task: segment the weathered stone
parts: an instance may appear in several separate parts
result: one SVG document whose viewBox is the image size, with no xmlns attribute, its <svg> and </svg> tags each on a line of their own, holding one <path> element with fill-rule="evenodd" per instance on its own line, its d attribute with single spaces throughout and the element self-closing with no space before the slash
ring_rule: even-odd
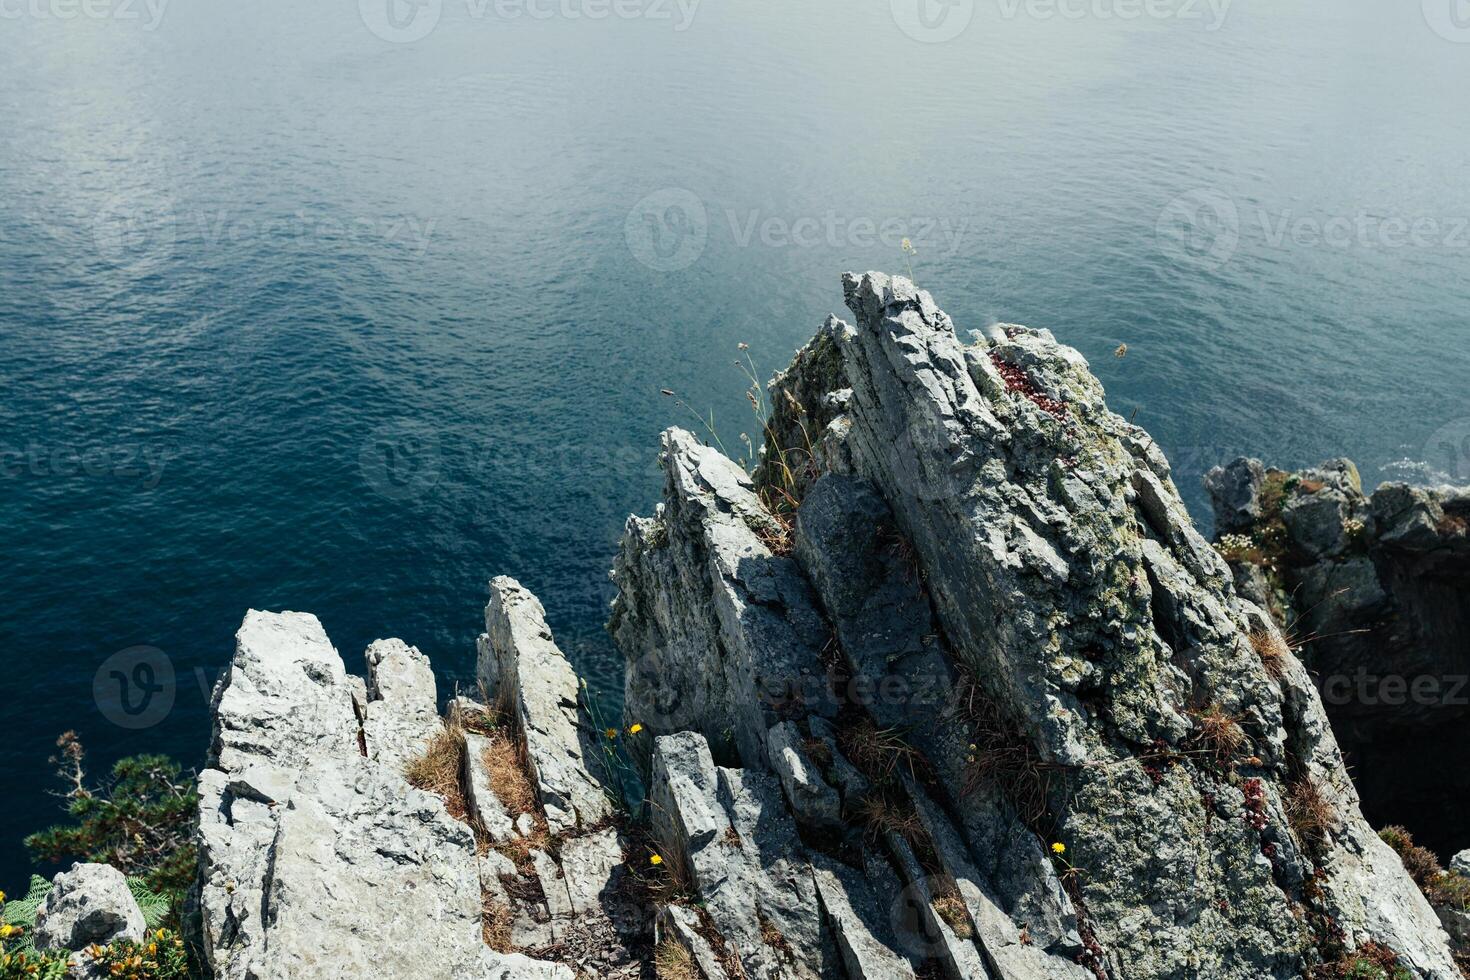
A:
<svg viewBox="0 0 1470 980">
<path fill-rule="evenodd" d="M 565 967 L 496 954 L 481 939 L 481 870 L 471 829 L 449 817 L 442 799 L 410 787 L 402 775 L 402 748 L 365 758 L 360 750 L 353 686 L 314 616 L 250 612 L 238 635 L 235 657 L 215 693 L 215 735 L 210 764 L 200 775 L 200 906 L 205 951 L 216 980 L 344 980 L 367 975 L 476 980 L 486 977 L 571 979 Z M 369 718 L 383 704 L 381 732 L 400 733 L 415 719 L 428 728 L 419 709 L 434 702 L 426 665 L 410 647 L 376 645 L 368 663 L 376 676 L 366 703 Z M 413 928 L 392 932 L 393 922 L 412 922 Z"/>
<path fill-rule="evenodd" d="M 397 639 L 377 640 L 369 646 L 365 654 L 367 669 L 367 703 L 364 710 L 362 728 L 369 757 L 398 772 L 404 772 L 413 761 L 420 757 L 443 727 L 438 715 L 436 682 L 428 658 L 417 649 Z"/>
<path fill-rule="evenodd" d="M 1258 460 L 1240 457 L 1225 466 L 1212 468 L 1204 478 L 1204 485 L 1212 500 L 1215 510 L 1217 530 L 1222 533 L 1235 533 L 1251 529 L 1261 516 L 1259 494 L 1265 480 L 1265 469 Z"/>
<path fill-rule="evenodd" d="M 527 761 L 553 834 L 596 825 L 610 817 L 613 809 L 604 790 L 587 768 L 593 749 L 586 731 L 579 723 L 579 680 L 554 641 L 539 600 L 513 579 L 501 577 L 490 582 L 490 600 L 486 607 L 487 647 L 482 648 L 478 674 L 483 689 L 511 708 L 526 745 Z"/>
<path fill-rule="evenodd" d="M 985 955 L 997 980 L 1029 980 L 1034 977 L 1088 979 L 1089 973 L 1076 964 L 1075 955 L 1082 947 L 1073 908 L 1042 857 L 1033 835 L 1025 838 L 1034 850 L 1019 867 L 1027 870 L 1027 888 L 1000 897 L 990 876 L 983 875 L 975 865 L 958 829 L 920 787 L 909 785 L 910 795 L 940 864 L 955 883 L 975 929 L 974 942 Z M 1043 914 L 1013 922 L 1008 906 L 1015 907 L 1026 890 L 1034 890 L 1037 878 L 1051 886 L 1051 901 L 1036 910 Z"/>
<path fill-rule="evenodd" d="M 848 977 L 893 980 L 902 980 L 916 976 L 912 964 L 899 952 L 887 904 L 879 899 L 862 873 L 829 858 L 817 857 L 814 861 L 814 878 L 823 910 L 831 926 Z"/>
<path fill-rule="evenodd" d="M 1458 851 L 1450 860 L 1449 869 L 1454 872 L 1463 875 L 1470 876 L 1470 849 Z"/>
<path fill-rule="evenodd" d="M 114 941 L 140 942 L 143 938 L 145 927 L 144 917 L 121 872 L 106 864 L 90 863 L 74 863 L 70 870 L 56 875 L 51 889 L 37 910 L 33 941 L 37 949 L 80 951 L 92 944 L 106 945 Z"/>
<path fill-rule="evenodd" d="M 606 904 L 621 886 L 621 880 L 627 873 L 618 831 L 612 827 L 597 833 L 565 842 L 561 850 L 560 861 L 573 912 L 579 916 L 602 913 Z"/>
<path fill-rule="evenodd" d="M 1293 474 L 1272 471 L 1281 523 L 1248 530 L 1272 547 L 1271 585 L 1250 596 L 1277 615 L 1300 639 L 1302 653 L 1314 673 L 1364 802 L 1364 811 L 1375 825 L 1403 824 L 1433 850 L 1447 851 L 1470 835 L 1470 816 L 1459 801 L 1470 791 L 1470 770 L 1442 765 L 1442 757 L 1470 753 L 1470 701 L 1456 695 L 1470 671 L 1470 549 L 1461 521 L 1469 513 L 1459 501 L 1462 490 L 1385 484 L 1365 498 L 1356 468 L 1347 460 L 1335 460 Z M 1266 580 L 1267 572 L 1253 564 L 1236 563 L 1235 579 Z M 1435 744 L 1439 752 L 1423 753 L 1423 744 Z"/>
<path fill-rule="evenodd" d="M 500 905 L 511 908 L 512 900 L 505 883 L 506 879 L 515 879 L 518 875 L 518 871 L 514 863 L 507 857 L 496 850 L 491 849 L 479 856 L 479 878 L 482 892 L 487 893 Z"/>
<path fill-rule="evenodd" d="M 683 947 L 690 955 L 703 980 L 730 980 L 716 952 L 701 931 L 698 912 L 678 905 L 670 905 L 661 910 L 658 918 L 657 942 L 671 941 Z"/>
<path fill-rule="evenodd" d="M 926 874 L 908 842 L 895 834 L 890 833 L 885 836 L 896 857 L 907 885 L 895 903 L 895 914 L 899 916 L 899 928 L 911 953 L 926 959 L 938 959 L 950 980 L 990 980 L 991 975 L 980 949 L 969 937 L 974 925 L 968 922 L 962 923 L 966 935 L 962 935 L 936 908 L 936 901 L 941 897 L 940 882 Z"/>
<path fill-rule="evenodd" d="M 769 754 L 772 765 L 780 780 L 793 813 L 799 821 L 817 827 L 841 827 L 841 800 L 836 790 L 825 781 L 806 751 L 801 734 L 794 723 L 786 722 L 772 727 L 768 734 Z"/>
<path fill-rule="evenodd" d="M 926 912 L 953 975 L 1035 975 L 1057 963 L 1133 978 L 1285 979 L 1301 975 L 1316 954 L 1304 918 L 1330 913 L 1353 945 L 1385 943 L 1424 977 L 1445 980 L 1455 975 L 1442 930 L 1401 869 L 1381 860 L 1310 680 L 1290 655 L 1267 667 L 1250 641 L 1262 613 L 1236 594 L 1230 569 L 1191 524 L 1162 453 L 1144 431 L 1111 413 L 1083 358 L 1047 333 L 1004 324 L 973 346 L 958 342 L 952 321 L 908 281 L 872 274 L 845 280 L 855 327 L 832 319 L 772 388 L 777 411 L 761 471 L 768 495 L 800 490 L 794 554 L 836 632 L 823 654 L 867 678 L 891 674 L 885 655 L 917 656 L 931 631 L 967 707 L 916 719 L 912 706 L 843 705 L 908 723 L 935 782 L 952 794 L 929 818 L 980 945 Z M 656 518 L 630 521 L 615 573 L 614 636 L 628 659 L 628 704 L 696 706 L 657 730 L 702 730 L 723 760 L 733 747 L 748 767 L 738 773 L 715 766 L 703 740 L 660 739 L 653 766 L 655 802 L 673 805 L 666 841 L 689 848 L 693 878 L 704 885 L 699 859 L 734 823 L 721 802 L 768 779 L 770 727 L 798 720 L 815 733 L 825 694 L 756 711 L 750 665 L 783 662 L 786 676 L 817 641 L 791 643 L 794 613 L 813 605 L 761 539 L 784 540 L 739 468 L 681 432 L 665 435 L 666 496 Z M 974 787 L 967 752 L 1004 751 L 1049 775 L 1025 800 L 1032 819 L 1066 844 L 1081 904 L 1075 909 L 1003 784 Z M 1304 841 L 1286 821 L 1286 800 L 1302 777 L 1319 787 L 1337 818 L 1322 840 Z M 1205 710 L 1234 717 L 1245 738 L 1225 767 L 1208 764 L 1197 748 Z M 786 625 L 763 633 L 710 609 L 743 609 L 752 575 L 725 573 L 741 559 L 784 583 L 757 602 L 763 622 Z M 906 590 L 873 545 L 885 512 L 917 574 Z M 1247 465 L 1234 486 L 1219 486 L 1242 520 L 1260 510 L 1256 471 Z M 815 443 L 793 482 L 771 465 L 798 432 Z M 903 840 L 889 838 L 912 888 L 939 895 Z M 1407 542 L 1435 511 L 1413 502 L 1392 510 Z M 737 912 L 710 913 L 722 936 L 749 935 Z M 1318 488 L 1348 494 L 1352 473 L 1336 467 Z"/>
</svg>

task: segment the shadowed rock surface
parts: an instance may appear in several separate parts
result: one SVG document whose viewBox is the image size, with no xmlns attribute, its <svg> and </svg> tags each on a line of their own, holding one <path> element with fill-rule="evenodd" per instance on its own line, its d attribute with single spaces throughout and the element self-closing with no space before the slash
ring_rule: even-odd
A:
<svg viewBox="0 0 1470 980">
<path fill-rule="evenodd" d="M 1291 636 L 1314 676 L 1365 803 L 1363 808 L 1377 824 L 1403 824 L 1418 840 L 1447 857 L 1470 843 L 1470 769 L 1445 763 L 1470 751 L 1470 501 L 1470 488 L 1419 488 L 1388 482 L 1366 495 L 1353 463 L 1340 459 L 1295 473 L 1270 468 L 1244 457 L 1210 472 L 1205 481 L 1240 591 L 1269 609 Z"/>
</svg>

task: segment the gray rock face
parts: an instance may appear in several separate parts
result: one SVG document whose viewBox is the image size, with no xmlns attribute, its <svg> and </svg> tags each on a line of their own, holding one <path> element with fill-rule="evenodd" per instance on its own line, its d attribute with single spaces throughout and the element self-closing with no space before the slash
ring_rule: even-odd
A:
<svg viewBox="0 0 1470 980">
<path fill-rule="evenodd" d="M 603 787 L 588 769 L 592 749 L 587 731 L 578 725 L 579 682 L 568 661 L 554 642 L 540 602 L 512 578 L 500 577 L 490 582 L 490 598 L 486 610 L 486 643 L 482 645 L 478 672 L 481 685 L 512 712 L 525 741 L 528 761 L 553 834 L 596 825 L 611 817 L 612 809 Z"/>
<path fill-rule="evenodd" d="M 609 629 L 627 658 L 626 715 L 655 734 L 690 729 L 701 731 L 724 754 L 733 751 L 749 764 L 766 766 L 768 727 L 789 717 L 833 713 L 821 652 L 831 635 L 794 560 L 773 553 L 769 544 L 787 533 L 764 509 L 749 478 L 736 464 L 676 428 L 663 435 L 667 478 L 664 508 L 655 520 L 631 519 L 613 572 L 619 589 Z"/>
<path fill-rule="evenodd" d="M 1149 435 L 1107 410 L 1102 390 L 1078 353 L 1045 332 L 1004 325 L 965 346 L 927 293 L 875 273 L 845 280 L 853 327 L 833 318 L 771 388 L 777 410 L 759 477 L 777 480 L 773 460 L 811 446 L 784 490 L 802 496 L 794 528 L 771 525 L 755 484 L 713 450 L 676 430 L 664 435 L 665 500 L 654 518 L 630 520 L 615 570 L 613 635 L 627 658 L 629 718 L 656 719 L 652 784 L 661 837 L 688 848 L 690 870 L 720 935 L 745 952 L 763 882 L 734 843 L 717 867 L 712 856 L 737 820 L 741 800 L 760 815 L 764 841 L 789 839 L 780 828 L 827 823 L 836 796 L 843 821 L 873 820 L 871 793 L 843 774 L 849 747 L 883 769 L 871 745 L 918 754 L 906 790 L 888 785 L 882 862 L 917 897 L 918 919 L 942 943 L 927 950 L 956 977 L 1297 978 L 1330 942 L 1305 923 L 1329 919 L 1352 946 L 1378 942 L 1418 976 L 1449 980 L 1456 975 L 1444 932 L 1396 860 L 1388 860 L 1360 811 L 1312 679 L 1290 656 L 1268 669 L 1253 646 L 1253 632 L 1281 643 L 1263 612 L 1236 592 L 1231 570 L 1194 528 Z M 839 926 L 841 903 L 824 901 L 818 939 L 798 915 L 794 960 L 774 961 L 757 943 L 747 969 L 821 973 L 830 949 L 853 970 L 858 948 Z M 938 711 L 917 713 L 913 698 L 855 699 L 830 687 L 799 699 L 758 697 L 827 680 L 936 677 L 943 693 Z M 1250 469 L 1212 489 L 1242 525 L 1258 506 Z M 1322 554 L 1338 553 L 1326 506 L 1293 517 Z M 1331 814 L 1315 829 L 1288 818 L 1307 785 Z M 1400 540 L 1419 540 L 1432 511 L 1405 505 L 1395 509 Z M 808 765 L 807 753 L 831 721 L 830 764 Z M 722 769 L 713 758 L 740 759 L 745 770 Z M 1228 750 L 1211 741 L 1225 717 Z M 893 749 L 895 723 L 912 742 Z"/>
<path fill-rule="evenodd" d="M 1469 507 L 1461 490 L 1386 484 L 1365 496 L 1356 468 L 1347 460 L 1335 460 L 1293 474 L 1271 469 L 1254 506 L 1258 520 L 1240 531 L 1257 545 L 1254 553 L 1233 553 L 1235 578 L 1257 581 L 1272 610 L 1298 637 L 1363 796 L 1365 810 L 1376 825 L 1403 824 L 1431 848 L 1446 854 L 1470 838 L 1470 818 L 1460 801 L 1470 790 L 1470 772 L 1441 762 L 1470 750 L 1470 567 Z M 1264 470 L 1258 461 L 1234 460 L 1221 471 Z M 1436 753 L 1421 751 L 1424 744 L 1436 745 Z"/>
<path fill-rule="evenodd" d="M 469 980 L 490 976 L 572 978 L 565 968 L 493 952 L 482 942 L 480 873 L 470 828 L 450 818 L 441 799 L 408 786 L 402 768 L 438 722 L 433 716 L 434 683 L 423 655 L 398 641 L 379 641 L 368 650 L 371 683 L 364 690 L 352 683 L 316 618 L 305 614 L 250 612 L 237 635 L 236 655 L 214 694 L 215 730 L 209 766 L 199 776 L 202 939 L 210 967 L 220 980 L 265 980 L 306 977 L 334 980 L 367 976 Z M 354 703 L 365 708 L 366 721 L 360 730 Z M 392 923 L 412 923 L 412 928 L 394 930 Z"/>
<path fill-rule="evenodd" d="M 835 972 L 835 952 L 823 928 L 812 871 L 781 800 L 779 785 L 770 774 L 715 767 L 704 738 L 692 732 L 657 738 L 654 752 L 652 798 L 655 802 L 655 829 L 673 859 L 688 872 L 716 929 L 737 956 L 749 976 L 792 978 L 823 978 Z"/>
<path fill-rule="evenodd" d="M 520 834 L 515 827 L 512 816 L 492 788 L 485 758 L 491 743 L 486 737 L 468 732 L 465 737 L 464 771 L 462 777 L 467 806 L 473 818 L 493 843 L 502 844 L 512 842 Z"/>
<path fill-rule="evenodd" d="M 144 916 L 129 890 L 124 874 L 105 864 L 75 863 L 69 871 L 60 873 L 54 879 L 52 888 L 38 909 L 33 939 L 36 949 L 79 951 L 93 944 L 106 945 L 115 941 L 142 941 L 145 929 Z"/>
<path fill-rule="evenodd" d="M 1205 476 L 1204 485 L 1211 498 L 1215 511 L 1217 528 L 1224 533 L 1251 529 L 1260 517 L 1259 494 L 1265 478 L 1264 468 L 1259 461 L 1242 458 L 1229 466 L 1212 468 Z"/>
</svg>

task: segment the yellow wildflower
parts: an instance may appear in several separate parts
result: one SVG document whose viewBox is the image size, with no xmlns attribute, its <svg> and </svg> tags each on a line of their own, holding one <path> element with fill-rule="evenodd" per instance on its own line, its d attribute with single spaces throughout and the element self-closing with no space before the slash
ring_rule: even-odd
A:
<svg viewBox="0 0 1470 980">
<path fill-rule="evenodd" d="M 617 731 L 613 728 L 609 728 L 605 730 L 606 737 L 610 739 L 616 739 L 617 735 Z"/>
<path fill-rule="evenodd" d="M 1060 842 L 1056 842 L 1051 845 L 1051 851 L 1058 856 L 1065 854 L 1066 850 L 1067 850 L 1066 845 Z"/>
<path fill-rule="evenodd" d="M 629 733 L 635 735 L 643 730 L 643 726 L 639 723 L 634 723 L 629 729 Z"/>
<path fill-rule="evenodd" d="M 661 856 L 657 854 L 653 854 L 650 859 L 650 864 L 656 866 L 661 865 L 663 860 Z"/>
</svg>

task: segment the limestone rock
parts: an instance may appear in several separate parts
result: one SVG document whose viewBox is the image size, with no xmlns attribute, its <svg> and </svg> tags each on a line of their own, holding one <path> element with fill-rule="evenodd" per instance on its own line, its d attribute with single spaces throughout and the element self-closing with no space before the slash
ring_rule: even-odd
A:
<svg viewBox="0 0 1470 980">
<path fill-rule="evenodd" d="M 512 578 L 501 577 L 490 582 L 490 598 L 486 608 L 486 644 L 482 646 L 478 674 L 483 688 L 512 709 L 519 730 L 524 738 L 528 762 L 553 834 L 597 825 L 610 817 L 612 809 L 603 787 L 590 772 L 587 761 L 593 750 L 586 728 L 579 724 L 579 680 L 554 641 L 539 600 Z"/>
<path fill-rule="evenodd" d="M 449 817 L 441 798 L 410 787 L 401 771 L 408 754 L 429 731 L 435 688 L 426 660 L 408 645 L 395 642 L 374 644 L 368 655 L 371 684 L 359 694 L 314 616 L 250 612 L 237 635 L 235 657 L 215 693 L 215 732 L 209 766 L 200 775 L 200 906 L 205 954 L 217 980 L 267 980 L 306 977 L 334 980 L 368 976 L 477 980 L 483 977 L 572 979 L 566 968 L 493 952 L 481 940 L 481 870 L 471 829 Z M 365 706 L 366 724 L 376 734 L 378 752 L 363 753 L 354 700 Z"/>
<path fill-rule="evenodd" d="M 516 830 L 512 816 L 492 788 L 486 756 L 491 746 L 490 740 L 474 732 L 466 732 L 465 739 L 464 770 L 462 774 L 466 803 L 472 816 L 493 843 L 503 844 L 523 835 Z"/>
<path fill-rule="evenodd" d="M 92 944 L 105 945 L 114 941 L 142 941 L 145 925 L 143 914 L 129 890 L 125 876 L 110 865 L 94 863 L 74 863 L 69 871 L 56 874 L 51 890 L 38 908 L 33 938 L 36 949 L 79 951 Z"/>
<path fill-rule="evenodd" d="M 739 958 L 748 975 L 812 979 L 832 975 L 836 952 L 820 918 L 815 879 L 773 776 L 748 769 L 734 770 L 715 767 L 704 737 L 689 732 L 657 738 L 654 752 L 652 797 L 655 802 L 655 829 L 670 855 L 690 877 L 715 928 Z"/>
<path fill-rule="evenodd" d="M 364 709 L 362 727 L 369 757 L 382 762 L 394 771 L 403 772 L 420 756 L 443 727 L 438 714 L 436 681 L 429 660 L 417 649 L 397 639 L 378 640 L 368 647 L 365 657 L 368 672 L 367 687 L 368 699 Z"/>
<path fill-rule="evenodd" d="M 1268 486 L 1258 488 L 1257 522 L 1242 531 L 1257 541 L 1264 556 L 1235 554 L 1234 578 L 1259 583 L 1267 605 L 1301 640 L 1300 652 L 1312 670 L 1363 798 L 1365 811 L 1376 825 L 1403 824 L 1434 850 L 1447 853 L 1470 835 L 1470 817 L 1459 801 L 1470 789 L 1470 772 L 1441 760 L 1470 751 L 1470 703 L 1465 679 L 1470 673 L 1470 502 L 1461 490 L 1387 483 L 1365 496 L 1356 467 L 1348 460 L 1334 460 L 1293 473 L 1270 469 Z M 1236 460 L 1225 469 L 1262 468 L 1256 461 Z M 1424 744 L 1436 745 L 1435 753 L 1421 751 Z"/>
</svg>

